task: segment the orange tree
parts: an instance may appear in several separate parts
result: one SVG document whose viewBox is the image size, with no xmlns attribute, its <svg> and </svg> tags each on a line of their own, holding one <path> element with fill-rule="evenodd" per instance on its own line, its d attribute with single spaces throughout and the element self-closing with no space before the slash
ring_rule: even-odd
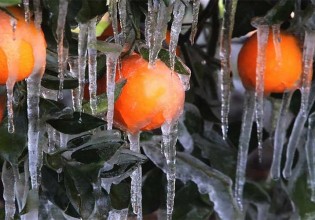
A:
<svg viewBox="0 0 315 220">
<path fill-rule="evenodd" d="M 143 168 L 143 211 L 145 219 L 153 219 L 166 208 L 166 193 L 165 158 L 160 154 L 161 132 L 158 127 L 168 118 L 164 111 L 155 106 L 156 117 L 150 119 L 155 125 L 132 128 L 134 121 L 142 118 L 140 114 L 134 116 L 122 99 L 131 100 L 130 94 L 142 95 L 146 90 L 172 93 L 161 101 L 172 117 L 178 114 L 183 104 L 183 94 L 176 89 L 179 81 L 177 74 L 188 75 L 187 67 L 191 69 L 190 89 L 185 92 L 186 97 L 183 112 L 178 125 L 179 135 L 177 145 L 177 174 L 175 204 L 173 219 L 213 220 L 222 218 L 222 211 L 234 215 L 240 211 L 235 202 L 233 191 L 236 169 L 236 164 L 244 96 L 238 85 L 237 68 L 232 68 L 232 74 L 236 85 L 232 93 L 229 120 L 229 130 L 227 139 L 223 140 L 221 132 L 219 84 L 217 80 L 221 65 L 216 52 L 219 46 L 219 37 L 224 1 L 212 0 L 201 7 L 198 20 L 197 42 L 190 46 L 189 37 L 191 30 L 187 23 L 183 24 L 179 39 L 180 59 L 176 58 L 174 75 L 167 75 L 175 78 L 172 86 L 164 85 L 157 88 L 149 85 L 150 81 L 157 83 L 164 77 L 154 76 L 145 82 L 146 89 L 137 91 L 137 85 L 133 85 L 131 94 L 123 91 L 128 88 L 128 81 L 116 81 L 116 123 L 121 124 L 112 131 L 106 131 L 106 122 L 102 119 L 107 109 L 106 94 L 103 87 L 97 97 L 98 109 L 97 115 L 102 117 L 92 116 L 89 110 L 89 102 L 87 96 L 83 104 L 84 113 L 72 111 L 70 100 L 56 100 L 56 94 L 59 88 L 56 27 L 57 23 L 59 1 L 42 0 L 42 27 L 47 44 L 47 62 L 46 69 L 41 85 L 45 93 L 40 100 L 40 121 L 41 131 L 40 146 L 43 150 L 43 165 L 41 169 L 40 214 L 42 219 L 51 217 L 57 219 L 64 214 L 76 218 L 88 219 L 92 216 L 101 219 L 113 210 L 128 210 L 129 215 L 133 216 L 130 201 L 130 175 L 140 163 Z M 258 216 L 264 216 L 268 219 L 282 219 L 312 216 L 315 210 L 315 206 L 311 201 L 304 148 L 305 142 L 298 149 L 294 159 L 295 174 L 289 179 L 271 180 L 269 174 L 273 151 L 274 123 L 282 96 L 283 90 L 266 87 L 267 103 L 271 104 L 267 115 L 271 115 L 264 129 L 264 148 L 262 164 L 258 160 L 255 124 L 251 138 L 244 193 L 244 199 L 246 219 L 258 219 Z M 278 88 L 278 82 L 272 81 L 279 78 L 286 90 L 299 85 L 298 74 L 283 84 L 288 79 L 282 77 L 295 68 L 301 73 L 301 53 L 293 59 L 289 56 L 303 48 L 303 28 L 313 30 L 312 15 L 314 11 L 310 0 L 300 2 L 299 8 L 295 8 L 294 1 L 275 1 L 265 0 L 255 1 L 239 0 L 235 17 L 233 37 L 237 38 L 232 45 L 233 50 L 245 38 L 238 38 L 254 30 L 250 23 L 254 17 L 267 15 L 270 24 L 281 23 L 281 29 L 296 35 L 294 50 L 286 45 L 281 47 L 283 58 L 289 57 L 287 63 L 282 63 L 283 70 L 277 73 L 272 68 L 265 70 L 273 74 L 267 79 Z M 25 163 L 27 156 L 27 116 L 25 75 L 15 86 L 14 118 L 16 130 L 12 135 L 7 132 L 8 121 L 5 113 L 1 124 L 0 147 L 1 164 L 5 164 L 3 171 L 16 167 L 21 176 L 27 171 Z M 66 19 L 64 45 L 69 48 L 69 60 L 78 56 L 78 24 L 87 22 L 96 16 L 101 17 L 109 10 L 103 0 L 70 0 Z M 147 0 L 129 0 L 127 5 L 128 25 L 128 46 L 121 55 L 120 60 L 129 59 L 134 49 L 142 56 L 141 60 L 148 59 L 148 50 L 143 46 L 145 18 L 147 11 Z M 256 58 L 254 42 L 252 49 L 241 57 L 238 66 L 242 80 L 247 88 L 253 89 L 255 85 L 254 79 Z M 297 89 L 293 94 L 287 119 L 286 138 L 290 137 L 294 121 L 300 105 L 300 93 Z M 144 130 L 141 134 L 142 153 L 135 153 L 128 150 L 128 142 L 125 137 L 125 130 L 135 131 Z M 79 84 L 70 64 L 65 72 L 64 93 L 76 92 Z M 97 76 L 103 86 L 106 72 L 106 56 L 100 51 L 97 58 Z M 6 78 L 6 54 L 10 45 L 3 45 L 1 40 L 0 57 L 1 78 Z M 158 68 L 165 68 L 169 71 L 169 54 L 166 46 L 159 54 Z M 15 213 L 17 217 L 32 210 L 33 196 L 25 193 L 26 205 Z M 0 0 L 1 10 L 8 12 L 6 6 L 22 3 L 20 1 Z M 151 69 L 143 65 L 141 72 L 135 75 L 130 81 L 155 73 L 144 73 Z M 141 97 L 132 103 L 140 102 L 140 107 L 146 108 L 156 104 L 151 99 L 141 107 L 141 101 L 146 101 Z M 128 67 L 130 73 L 136 69 L 134 60 Z M 282 43 L 294 39 L 284 34 Z M 303 22 L 294 19 L 292 12 L 301 17 Z M 97 186 L 101 178 L 104 184 L 97 192 Z M 246 44 L 251 44 L 255 40 L 253 36 Z M 30 8 L 32 12 L 34 3 L 30 0 Z M 306 134 L 307 125 L 301 127 Z M 272 60 L 276 59 L 273 52 L 270 56 Z M 22 67 L 25 72 L 30 66 Z M 0 212 L 4 216 L 4 207 Z M 272 41 L 267 44 L 272 48 Z M 54 95 L 49 96 L 47 90 Z M 310 114 L 315 110 L 311 107 Z M 53 211 L 47 212 L 46 207 Z M 106 38 L 111 41 L 111 35 Z M 86 70 L 86 84 L 88 79 Z M 189 5 L 189 1 L 183 1 Z"/>
</svg>

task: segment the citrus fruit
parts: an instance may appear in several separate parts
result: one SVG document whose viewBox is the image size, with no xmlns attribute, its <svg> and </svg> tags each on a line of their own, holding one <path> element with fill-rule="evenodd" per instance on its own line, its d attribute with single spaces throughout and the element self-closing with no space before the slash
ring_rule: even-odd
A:
<svg viewBox="0 0 315 220">
<path fill-rule="evenodd" d="M 0 10 L 0 65 L 0 69 L 1 73 L 0 78 L 0 84 L 6 84 L 8 79 L 12 82 L 20 81 L 28 77 L 33 72 L 37 71 L 45 66 L 46 54 L 46 43 L 42 31 L 37 29 L 32 21 L 29 23 L 25 22 L 24 17 L 24 12 L 20 9 L 16 7 L 11 7 L 7 9 L 14 15 L 14 18 L 9 15 L 5 12 Z"/>
<path fill-rule="evenodd" d="M 120 95 L 115 103 L 114 116 L 114 123 L 119 127 L 131 133 L 135 133 L 142 131 L 150 130 L 161 127 L 166 122 L 170 122 L 178 117 L 182 111 L 185 97 L 184 88 L 176 72 L 172 72 L 162 61 L 157 60 L 155 67 L 150 67 L 147 61 L 138 54 L 134 54 L 122 60 L 121 77 L 127 81 L 122 90 Z"/>
<path fill-rule="evenodd" d="M 274 93 L 280 93 L 297 88 L 300 78 L 302 70 L 302 53 L 297 40 L 294 36 L 288 33 L 281 32 L 279 41 L 280 47 L 280 53 L 277 55 L 275 46 L 273 40 L 273 35 L 270 29 L 266 49 L 265 71 L 264 76 L 264 90 L 265 94 Z M 254 33 L 243 45 L 238 56 L 238 69 L 240 77 L 245 88 L 250 89 L 255 89 L 256 81 L 257 44 L 257 33 Z"/>
</svg>

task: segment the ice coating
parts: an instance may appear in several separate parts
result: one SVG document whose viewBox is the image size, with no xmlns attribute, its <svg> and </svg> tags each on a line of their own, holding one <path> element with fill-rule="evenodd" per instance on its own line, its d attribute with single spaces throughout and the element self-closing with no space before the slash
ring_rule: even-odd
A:
<svg viewBox="0 0 315 220">
<path fill-rule="evenodd" d="M 95 48 L 88 46 L 88 60 L 89 80 L 89 86 L 90 102 L 90 106 L 93 115 L 96 113 L 97 109 L 97 99 L 96 95 L 97 87 L 97 51 Z M 96 43 L 96 18 L 93 18 L 93 19 L 89 21 L 88 26 L 88 38 L 87 36 L 88 45 L 95 45 Z"/>
<path fill-rule="evenodd" d="M 246 178 L 245 175 L 246 171 L 246 167 L 248 156 L 249 143 L 251 135 L 253 120 L 254 120 L 255 104 L 255 97 L 252 91 L 246 91 L 245 98 L 244 109 L 242 119 L 241 133 L 239 139 L 238 154 L 236 171 L 235 190 L 235 197 L 237 201 L 240 208 L 241 209 L 243 209 L 243 191 Z"/>
<path fill-rule="evenodd" d="M 35 17 L 35 26 L 39 29 L 40 29 L 42 21 L 42 14 L 41 1 L 39 0 L 33 0 L 33 4 Z M 68 0 L 64 0 L 66 1 Z"/>
<path fill-rule="evenodd" d="M 25 17 L 25 21 L 28 22 L 30 21 L 30 11 L 29 4 L 29 0 L 23 0 L 24 11 Z"/>
<path fill-rule="evenodd" d="M 178 121 L 174 121 L 169 123 L 167 122 L 161 126 L 162 134 L 162 148 L 164 152 L 164 155 L 166 159 L 167 169 L 166 168 L 167 184 L 167 205 L 166 203 L 167 209 L 166 211 L 167 215 L 167 219 L 170 220 L 172 219 L 172 215 L 174 207 L 175 190 L 176 172 L 176 144 L 178 136 L 178 131 L 177 127 L 178 125 Z"/>
<path fill-rule="evenodd" d="M 12 167 L 7 168 L 7 163 L 8 162 L 4 161 L 2 169 L 1 180 L 2 178 L 3 188 L 3 197 L 5 204 L 5 219 L 14 219 L 14 215 L 16 210 L 15 203 L 15 181 Z"/>
<path fill-rule="evenodd" d="M 200 0 L 192 0 L 193 2 L 192 22 L 191 30 L 190 39 L 191 44 L 194 44 L 195 38 L 197 31 L 198 18 L 200 6 Z M 232 0 L 228 2 L 231 2 L 234 6 L 234 1 L 235 3 L 235 7 L 236 9 L 237 0 Z M 234 21 L 234 16 L 235 12 L 231 11 L 230 12 L 230 16 L 232 16 Z M 229 3 L 228 4 L 227 0 L 225 4 L 228 5 Z M 234 26 L 233 24 L 232 27 Z"/>
<path fill-rule="evenodd" d="M 133 212 L 137 215 L 137 219 L 141 220 L 142 218 L 142 168 L 140 164 L 139 166 L 131 175 L 131 202 L 133 210 Z M 140 133 L 132 134 L 128 133 L 128 137 L 130 144 L 130 150 L 135 152 L 140 153 L 140 142 L 139 144 L 140 138 Z"/>
<path fill-rule="evenodd" d="M 62 99 L 62 94 L 64 78 L 65 70 L 66 72 L 67 55 L 64 51 L 64 35 L 65 25 L 68 7 L 68 0 L 63 0 L 65 1 L 59 1 L 59 9 L 56 33 L 57 39 L 58 62 L 58 70 L 59 74 L 58 76 L 60 80 L 58 96 L 59 99 Z"/>
<path fill-rule="evenodd" d="M 230 63 L 231 53 L 231 41 L 234 25 L 234 19 L 237 5 L 237 1 L 233 0 L 230 0 L 225 2 L 225 10 L 221 32 L 220 41 L 220 51 L 221 67 L 222 65 L 221 71 L 219 75 L 220 86 L 221 92 L 221 120 L 222 126 L 221 124 L 223 139 L 226 139 L 228 130 L 228 118 L 229 110 L 230 106 L 229 105 L 230 101 L 231 85 L 232 80 L 230 75 L 231 69 Z"/>
<path fill-rule="evenodd" d="M 174 72 L 175 58 L 176 52 L 176 48 L 178 43 L 178 39 L 181 29 L 183 20 L 185 13 L 185 4 L 180 0 L 176 0 L 178 1 L 175 1 L 173 12 L 173 20 L 171 28 L 170 41 L 169 49 L 170 53 L 170 60 L 171 68 Z"/>
<path fill-rule="evenodd" d="M 124 209 L 120 210 L 111 210 L 109 213 L 108 219 L 106 220 L 126 220 L 128 215 L 128 209 Z"/>
<path fill-rule="evenodd" d="M 291 100 L 293 93 L 293 91 L 288 92 L 284 93 L 280 110 L 276 127 L 274 139 L 274 150 L 272 164 L 270 172 L 272 178 L 275 179 L 279 179 L 281 174 L 281 170 L 280 172 L 281 166 L 281 162 L 283 147 L 285 139 L 286 132 L 285 129 L 285 123 Z"/>
<path fill-rule="evenodd" d="M 109 11 L 112 23 L 113 32 L 114 34 L 115 43 L 119 43 L 118 34 L 119 33 L 118 29 L 118 25 L 117 10 L 118 10 L 117 7 L 117 1 L 115 0 L 111 0 L 109 4 Z"/>
<path fill-rule="evenodd" d="M 126 33 L 127 19 L 127 0 L 119 0 L 118 4 L 119 16 L 120 19 L 121 31 L 124 39 L 126 37 Z"/>
<path fill-rule="evenodd" d="M 309 187 L 311 190 L 311 201 L 315 202 L 315 145 L 314 141 L 315 137 L 315 113 L 313 113 L 309 116 L 308 121 L 307 140 L 305 147 L 307 161 L 308 173 Z"/>
<path fill-rule="evenodd" d="M 280 26 L 282 26 L 279 24 L 276 24 L 272 25 L 272 30 L 273 42 L 275 50 L 276 56 L 276 60 L 279 66 L 280 64 L 281 66 L 282 57 L 281 46 L 280 42 L 281 42 L 280 30 Z"/>
</svg>

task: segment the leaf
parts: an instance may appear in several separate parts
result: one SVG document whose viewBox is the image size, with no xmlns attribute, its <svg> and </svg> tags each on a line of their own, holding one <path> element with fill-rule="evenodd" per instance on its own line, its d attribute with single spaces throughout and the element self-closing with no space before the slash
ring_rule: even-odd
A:
<svg viewBox="0 0 315 220">
<path fill-rule="evenodd" d="M 6 7 L 14 5 L 21 4 L 21 0 L 1 0 L 0 5 L 0 7 Z"/>
<path fill-rule="evenodd" d="M 248 202 L 257 203 L 266 203 L 270 204 L 271 200 L 270 196 L 268 194 L 258 183 L 251 181 L 246 181 L 245 185 L 244 186 L 244 199 L 248 201 Z"/>
<path fill-rule="evenodd" d="M 39 205 L 39 197 L 38 190 L 34 189 L 31 189 L 28 193 L 25 205 L 21 211 L 20 214 L 21 215 L 28 213 L 34 210 L 37 210 Z"/>
<path fill-rule="evenodd" d="M 108 102 L 106 94 L 105 93 L 97 96 L 97 107 L 96 114 L 98 114 L 106 112 L 108 108 Z M 122 80 L 117 83 L 116 84 L 115 89 L 114 100 L 116 101 L 121 93 L 123 87 L 126 83 L 128 81 L 124 80 Z M 90 106 L 90 102 L 87 102 L 83 104 L 83 112 L 90 114 L 92 113 Z"/>
<path fill-rule="evenodd" d="M 81 23 L 85 23 L 96 16 L 104 14 L 107 10 L 108 12 L 108 7 L 104 0 L 82 0 L 82 6 L 77 15 L 76 14 L 76 18 L 77 22 Z"/>
<path fill-rule="evenodd" d="M 42 79 L 41 84 L 44 87 L 48 89 L 54 90 L 58 90 L 59 88 L 60 80 L 58 76 L 58 73 L 46 69 L 45 73 Z M 64 85 L 63 89 L 74 89 L 78 87 L 78 80 L 74 78 L 67 76 L 64 79 Z"/>
<path fill-rule="evenodd" d="M 124 183 L 126 182 L 122 182 L 118 184 L 113 184 L 111 187 L 110 193 L 111 203 L 113 208 L 119 210 L 123 209 L 128 208 L 128 207 L 130 203 L 130 184 Z"/>
<path fill-rule="evenodd" d="M 103 41 L 97 41 L 96 44 L 89 44 L 88 46 L 101 52 L 106 53 L 104 54 L 111 53 L 119 54 L 121 53 L 123 49 L 121 45 L 115 43 L 111 43 Z"/>
<path fill-rule="evenodd" d="M 175 59 L 175 67 L 174 69 L 177 73 L 189 76 L 191 75 L 191 72 L 189 68 L 185 65 L 181 59 L 176 56 Z M 158 55 L 158 58 L 163 62 L 170 68 L 171 68 L 170 62 L 170 58 L 169 51 L 165 49 L 161 49 Z M 149 50 L 143 46 L 139 49 L 139 51 L 141 55 L 144 59 L 149 60 Z"/>
<path fill-rule="evenodd" d="M 236 219 L 240 216 L 240 212 L 234 199 L 232 192 L 232 183 L 231 179 L 220 172 L 208 166 L 201 161 L 194 157 L 188 154 L 180 152 L 177 152 L 176 163 L 176 178 L 177 178 L 185 182 L 189 180 L 195 182 L 198 188 L 201 193 L 207 193 L 210 199 L 214 204 L 214 209 L 221 219 Z M 153 141 L 142 143 L 143 148 L 146 155 L 159 167 L 166 173 L 166 162 L 164 157 L 161 153 L 160 147 L 155 139 L 155 141 Z M 162 138 L 156 137 L 157 140 Z"/>
<path fill-rule="evenodd" d="M 77 134 L 94 129 L 103 125 L 105 125 L 105 121 L 104 121 L 100 119 L 84 113 L 74 112 L 72 117 L 70 118 L 65 118 L 53 119 L 47 120 L 47 123 L 51 125 L 53 128 L 62 133 L 67 134 Z"/>
</svg>

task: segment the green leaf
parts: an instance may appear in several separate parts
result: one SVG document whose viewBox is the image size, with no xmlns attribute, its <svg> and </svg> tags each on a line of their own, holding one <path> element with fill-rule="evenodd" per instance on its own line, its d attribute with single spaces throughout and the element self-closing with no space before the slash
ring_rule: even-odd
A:
<svg viewBox="0 0 315 220">
<path fill-rule="evenodd" d="M 248 201 L 248 202 L 257 203 L 269 203 L 270 205 L 271 200 L 270 196 L 268 194 L 258 183 L 251 181 L 246 181 L 244 188 L 244 199 Z"/>
<path fill-rule="evenodd" d="M 20 214 L 21 215 L 25 214 L 37 209 L 39 205 L 39 197 L 38 190 L 34 189 L 31 189 L 28 193 L 25 205 L 21 211 Z"/>
<path fill-rule="evenodd" d="M 60 78 L 59 80 L 58 73 L 46 69 L 45 73 L 42 79 L 41 84 L 44 87 L 48 89 L 55 90 L 59 90 Z M 67 76 L 64 79 L 64 85 L 63 89 L 74 89 L 78 87 L 78 80 L 74 78 Z"/>
<path fill-rule="evenodd" d="M 97 96 L 97 107 L 96 114 L 100 114 L 106 112 L 108 108 L 108 102 L 106 94 L 105 93 Z M 128 81 L 124 80 L 122 80 L 117 83 L 116 84 L 115 89 L 114 100 L 116 101 L 121 93 L 123 87 L 126 83 Z M 92 112 L 90 106 L 90 101 L 83 104 L 83 112 L 87 113 L 88 114 L 92 114 Z"/>
<path fill-rule="evenodd" d="M 175 67 L 174 69 L 177 73 L 189 76 L 191 75 L 191 72 L 189 68 L 185 65 L 181 59 L 176 56 L 175 59 Z M 170 62 L 170 58 L 169 51 L 165 49 L 161 49 L 158 55 L 158 58 L 163 62 L 170 68 L 171 68 Z M 149 60 L 149 50 L 143 46 L 143 47 L 140 48 L 139 51 L 141 55 L 144 59 Z"/>
<path fill-rule="evenodd" d="M 96 44 L 89 44 L 88 46 L 101 52 L 106 53 L 104 54 L 110 53 L 114 53 L 119 55 L 122 51 L 123 49 L 121 45 L 115 43 L 111 43 L 103 41 L 97 41 Z"/>
<path fill-rule="evenodd" d="M 103 125 L 105 125 L 105 121 L 104 121 L 100 119 L 84 113 L 74 112 L 71 118 L 65 118 L 53 119 L 47 120 L 47 123 L 51 125 L 53 128 L 62 133 L 67 134 L 77 134 L 88 131 L 94 129 Z"/>
<path fill-rule="evenodd" d="M 226 176 L 222 173 L 208 166 L 198 159 L 188 154 L 180 152 L 177 152 L 176 163 L 176 177 L 184 182 L 189 180 L 196 183 L 200 192 L 208 194 L 210 199 L 214 204 L 214 209 L 217 213 L 222 219 L 237 219 L 241 214 L 239 209 L 233 196 L 232 189 L 232 180 Z M 142 143 L 143 148 L 146 155 L 159 167 L 166 173 L 166 164 L 165 157 L 161 153 L 160 146 L 156 140 L 155 141 L 145 142 Z M 160 137 L 156 137 L 156 139 L 160 139 Z"/>
<path fill-rule="evenodd" d="M 114 184 L 111 186 L 110 193 L 111 203 L 113 208 L 119 210 L 123 209 L 128 208 L 128 207 L 130 203 L 130 184 L 129 184 L 125 182 L 122 182 L 118 184 Z M 143 204 L 145 204 L 144 202 Z"/>
<path fill-rule="evenodd" d="M 14 5 L 21 4 L 21 0 L 1 0 L 0 5 L 0 7 L 6 7 Z"/>
<path fill-rule="evenodd" d="M 82 0 L 82 6 L 77 15 L 76 16 L 76 20 L 80 23 L 85 23 L 89 21 L 91 19 L 95 17 L 104 14 L 107 10 L 108 12 L 108 7 L 105 1 L 103 0 Z"/>
</svg>

